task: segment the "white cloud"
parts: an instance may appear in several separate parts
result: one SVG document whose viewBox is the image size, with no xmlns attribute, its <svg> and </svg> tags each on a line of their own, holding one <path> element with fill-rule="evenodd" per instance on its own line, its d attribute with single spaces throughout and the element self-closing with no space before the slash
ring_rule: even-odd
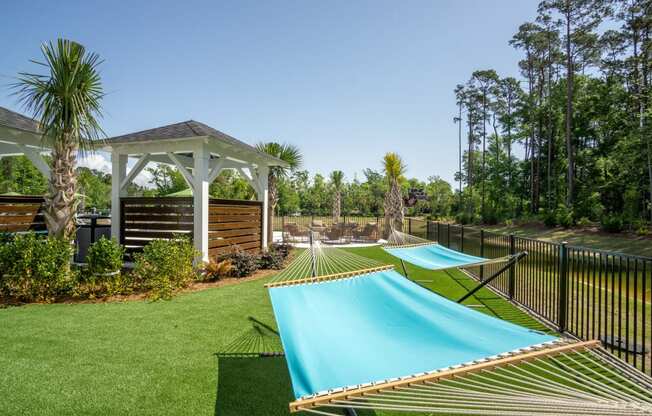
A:
<svg viewBox="0 0 652 416">
<path fill-rule="evenodd" d="M 110 157 L 105 152 L 95 152 L 97 153 L 88 154 L 83 157 L 78 157 L 78 166 L 85 167 L 106 173 L 111 174 L 112 167 Z M 143 187 L 151 188 L 150 180 L 152 179 L 152 175 L 144 168 L 136 177 L 133 182 Z M 131 158 L 128 163 L 127 172 L 131 169 L 136 162 L 136 159 Z M 151 163 L 146 166 L 151 166 Z"/>
<path fill-rule="evenodd" d="M 100 171 L 104 173 L 111 173 L 111 163 L 109 158 L 99 153 L 93 153 L 91 154 L 86 154 L 85 156 L 78 159 L 78 166 L 82 167 L 86 167 L 90 169 L 94 169 Z"/>
</svg>

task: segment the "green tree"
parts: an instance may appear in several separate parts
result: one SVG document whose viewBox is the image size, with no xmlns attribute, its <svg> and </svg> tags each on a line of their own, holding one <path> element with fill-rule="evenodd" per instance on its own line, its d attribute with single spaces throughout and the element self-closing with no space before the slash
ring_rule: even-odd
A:
<svg viewBox="0 0 652 416">
<path fill-rule="evenodd" d="M 76 197 L 77 189 L 76 165 L 77 151 L 91 149 L 94 141 L 100 138 L 103 133 L 97 120 L 101 113 L 101 101 L 104 95 L 98 68 L 101 61 L 97 54 L 87 52 L 83 46 L 70 40 L 60 39 L 55 43 L 43 44 L 41 48 L 44 62 L 35 62 L 48 70 L 48 74 L 21 73 L 15 86 L 16 92 L 24 106 L 40 123 L 44 139 L 52 148 L 52 162 L 48 193 L 46 198 L 44 215 L 49 233 L 57 238 L 68 239 L 73 237 L 75 230 L 74 218 L 78 202 Z"/>
</svg>

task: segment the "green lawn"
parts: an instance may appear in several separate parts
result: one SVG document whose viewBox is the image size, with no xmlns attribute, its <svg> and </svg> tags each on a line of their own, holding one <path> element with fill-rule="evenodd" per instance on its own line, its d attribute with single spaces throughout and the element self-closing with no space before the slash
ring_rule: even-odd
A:
<svg viewBox="0 0 652 416">
<path fill-rule="evenodd" d="M 276 327 L 263 279 L 192 293 L 182 294 L 169 301 L 152 302 L 134 301 L 121 303 L 33 305 L 0 309 L 0 415 L 127 415 L 285 415 L 292 395 L 284 358 L 233 357 L 237 353 L 279 349 L 278 339 L 266 326 Z M 475 284 L 459 272 L 435 273 L 409 266 L 408 271 L 411 278 L 447 297 L 458 298 Z M 544 327 L 488 290 L 484 290 L 467 302 L 479 310 L 540 330 Z M 395 260 L 377 247 L 354 250 L 360 254 L 390 263 Z"/>
<path fill-rule="evenodd" d="M 652 236 L 638 236 L 626 233 L 613 234 L 600 231 L 594 228 L 588 229 L 566 229 L 558 227 L 554 228 L 549 228 L 531 225 L 527 226 L 517 225 L 511 226 L 500 225 L 496 226 L 488 226 L 482 227 L 488 230 L 507 234 L 512 233 L 519 236 L 538 239 L 557 243 L 565 241 L 572 245 L 587 247 L 624 253 L 652 257 Z"/>
</svg>

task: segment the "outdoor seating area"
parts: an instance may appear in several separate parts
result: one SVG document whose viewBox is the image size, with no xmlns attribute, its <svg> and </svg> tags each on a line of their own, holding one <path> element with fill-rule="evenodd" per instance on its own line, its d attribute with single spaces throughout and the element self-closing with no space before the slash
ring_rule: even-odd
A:
<svg viewBox="0 0 652 416">
<path fill-rule="evenodd" d="M 375 222 L 360 223 L 354 222 L 334 222 L 328 223 L 323 220 L 313 220 L 307 225 L 301 225 L 294 222 L 287 222 L 282 225 L 283 229 L 280 237 L 283 241 L 291 244 L 304 243 L 309 243 L 312 237 L 312 241 L 318 241 L 330 245 L 371 244 L 375 244 L 379 242 L 381 236 L 378 224 Z"/>
</svg>

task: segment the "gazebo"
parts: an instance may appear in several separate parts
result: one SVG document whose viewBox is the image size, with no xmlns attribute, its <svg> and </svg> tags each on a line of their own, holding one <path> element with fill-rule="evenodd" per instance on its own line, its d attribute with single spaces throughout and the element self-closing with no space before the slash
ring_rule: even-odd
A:
<svg viewBox="0 0 652 416">
<path fill-rule="evenodd" d="M 262 152 L 243 142 L 197 121 L 190 120 L 182 122 L 107 139 L 102 149 L 111 152 L 112 166 L 112 236 L 123 243 L 144 244 L 152 234 L 149 229 L 165 232 L 153 235 L 170 236 L 173 228 L 151 220 L 151 215 L 165 215 L 165 224 L 175 223 L 179 229 L 191 232 L 195 247 L 205 260 L 220 247 L 233 244 L 250 249 L 266 249 L 268 241 L 269 218 L 268 211 L 268 174 L 271 166 L 288 166 L 285 162 Z M 192 198 L 145 198 L 133 199 L 127 198 L 127 187 L 149 162 L 163 163 L 175 166 L 182 174 L 192 192 Z M 234 201 L 230 204 L 223 200 L 213 200 L 209 198 L 209 186 L 223 169 L 234 169 L 244 177 L 256 192 L 258 202 L 253 205 L 243 201 Z M 129 156 L 137 160 L 127 172 Z M 258 246 L 246 235 L 258 235 Z M 125 222 L 130 220 L 134 231 L 129 231 Z M 131 240 L 125 240 L 126 233 L 131 233 Z M 213 223 L 217 215 L 222 216 Z"/>
<path fill-rule="evenodd" d="M 51 149 L 44 146 L 41 139 L 42 135 L 40 131 L 38 123 L 32 119 L 0 106 L 0 157 L 25 155 L 47 179 L 50 175 L 50 169 L 47 163 L 42 156 L 43 153 L 49 153 Z"/>
</svg>

